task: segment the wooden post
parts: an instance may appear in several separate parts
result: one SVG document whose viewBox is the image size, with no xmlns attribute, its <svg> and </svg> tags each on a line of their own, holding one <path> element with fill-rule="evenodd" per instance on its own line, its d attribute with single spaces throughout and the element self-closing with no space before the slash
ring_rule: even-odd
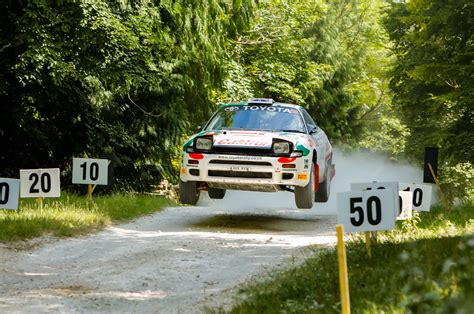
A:
<svg viewBox="0 0 474 314">
<path fill-rule="evenodd" d="M 371 252 L 371 240 L 372 238 L 371 233 L 370 231 L 366 231 L 365 234 L 365 243 L 366 249 L 369 257 L 370 259 L 372 255 Z"/>
<path fill-rule="evenodd" d="M 93 187 L 91 184 L 88 184 L 87 198 L 88 202 L 88 208 L 91 209 L 92 209 L 93 203 L 92 197 Z"/>
<path fill-rule="evenodd" d="M 337 246 L 338 257 L 339 273 L 340 289 L 342 309 L 341 314 L 350 314 L 350 301 L 349 288 L 347 267 L 347 263 L 346 254 L 343 236 L 343 225 L 339 224 L 336 227 L 338 243 Z"/>
<path fill-rule="evenodd" d="M 40 213 L 41 216 L 43 213 L 43 197 L 40 197 L 38 198 L 37 199 L 38 206 Z"/>
<path fill-rule="evenodd" d="M 441 189 L 438 178 L 437 177 L 435 174 L 431 164 L 429 163 L 428 162 L 428 166 L 431 173 L 434 179 L 436 185 L 440 194 L 440 197 L 443 204 L 446 210 L 450 209 L 449 208 L 449 205 Z"/>
</svg>

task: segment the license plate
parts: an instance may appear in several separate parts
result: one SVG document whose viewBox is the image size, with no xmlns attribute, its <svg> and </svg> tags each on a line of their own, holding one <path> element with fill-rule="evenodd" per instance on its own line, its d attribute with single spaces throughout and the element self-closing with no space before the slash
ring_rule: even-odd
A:
<svg viewBox="0 0 474 314">
<path fill-rule="evenodd" d="M 236 166 L 232 166 L 228 169 L 231 171 L 250 171 L 250 167 Z"/>
</svg>

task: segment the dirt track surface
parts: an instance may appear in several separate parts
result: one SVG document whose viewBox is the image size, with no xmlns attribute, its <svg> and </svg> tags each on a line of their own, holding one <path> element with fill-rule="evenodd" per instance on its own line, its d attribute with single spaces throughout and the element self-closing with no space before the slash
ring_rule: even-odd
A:
<svg viewBox="0 0 474 314">
<path fill-rule="evenodd" d="M 221 304 L 224 293 L 267 269 L 288 265 L 294 257 L 298 258 L 304 255 L 304 247 L 313 244 L 331 244 L 335 242 L 334 230 L 335 220 L 334 216 L 318 216 L 317 210 L 299 211 L 291 207 L 292 199 L 287 194 L 278 196 L 283 198 L 283 208 L 257 209 L 223 208 L 229 202 L 204 200 L 199 207 L 183 207 L 167 208 L 162 212 L 142 218 L 127 224 L 112 226 L 97 234 L 85 237 L 50 241 L 34 249 L 17 251 L 0 247 L 0 312 L 144 312 L 167 313 L 198 313 L 203 311 L 204 306 Z M 231 194 L 227 199 L 234 204 L 241 202 L 243 194 Z M 260 194 L 252 194 L 254 198 L 261 200 Z"/>
</svg>

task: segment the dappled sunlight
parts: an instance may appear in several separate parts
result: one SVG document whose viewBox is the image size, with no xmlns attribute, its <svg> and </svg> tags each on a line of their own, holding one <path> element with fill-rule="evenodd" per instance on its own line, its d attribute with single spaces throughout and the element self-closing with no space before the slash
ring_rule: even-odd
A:
<svg viewBox="0 0 474 314">
<path fill-rule="evenodd" d="M 230 241 L 237 241 L 241 240 L 246 242 L 241 244 L 231 243 L 230 247 L 272 246 L 287 247 L 295 247 L 319 244 L 335 243 L 336 239 L 335 235 L 308 236 L 304 234 L 298 235 L 290 235 L 286 234 L 282 235 L 267 233 L 234 233 L 220 232 L 198 231 L 171 231 L 167 232 L 157 231 L 143 231 L 133 230 L 116 227 L 112 227 L 110 230 L 116 238 L 127 242 L 134 239 L 147 239 L 162 238 L 177 239 L 182 238 L 184 239 L 195 238 Z M 225 243 L 221 245 L 229 248 L 229 243 Z M 186 251 L 186 249 L 175 249 L 178 251 Z"/>
</svg>

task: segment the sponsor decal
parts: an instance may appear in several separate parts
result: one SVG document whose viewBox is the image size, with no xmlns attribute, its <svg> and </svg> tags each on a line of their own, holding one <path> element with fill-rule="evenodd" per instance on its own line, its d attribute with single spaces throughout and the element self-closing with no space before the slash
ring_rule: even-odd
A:
<svg viewBox="0 0 474 314">
<path fill-rule="evenodd" d="M 304 159 L 304 169 L 309 169 L 309 160 L 308 159 Z"/>
<path fill-rule="evenodd" d="M 308 174 L 306 173 L 302 173 L 298 174 L 298 179 L 301 180 L 307 180 L 308 178 Z"/>
<path fill-rule="evenodd" d="M 273 106 L 260 106 L 255 105 L 251 106 L 247 106 L 237 107 L 239 109 L 246 111 L 260 111 L 279 112 L 295 114 L 298 114 L 298 111 L 296 109 L 292 109 L 283 107 Z"/>
<path fill-rule="evenodd" d="M 224 110 L 228 112 L 231 112 L 239 110 L 239 107 L 235 106 L 228 106 L 230 107 L 226 107 Z"/>
<path fill-rule="evenodd" d="M 218 158 L 216 159 L 231 160 L 249 160 L 247 161 L 262 160 L 263 158 L 264 157 L 248 156 L 232 156 L 220 155 L 216 157 Z"/>
<path fill-rule="evenodd" d="M 222 140 L 217 140 L 214 145 L 221 145 L 226 146 L 224 145 L 235 146 L 247 146 L 260 147 L 271 146 L 271 142 L 266 141 L 262 140 L 246 139 L 220 139 Z"/>
</svg>

